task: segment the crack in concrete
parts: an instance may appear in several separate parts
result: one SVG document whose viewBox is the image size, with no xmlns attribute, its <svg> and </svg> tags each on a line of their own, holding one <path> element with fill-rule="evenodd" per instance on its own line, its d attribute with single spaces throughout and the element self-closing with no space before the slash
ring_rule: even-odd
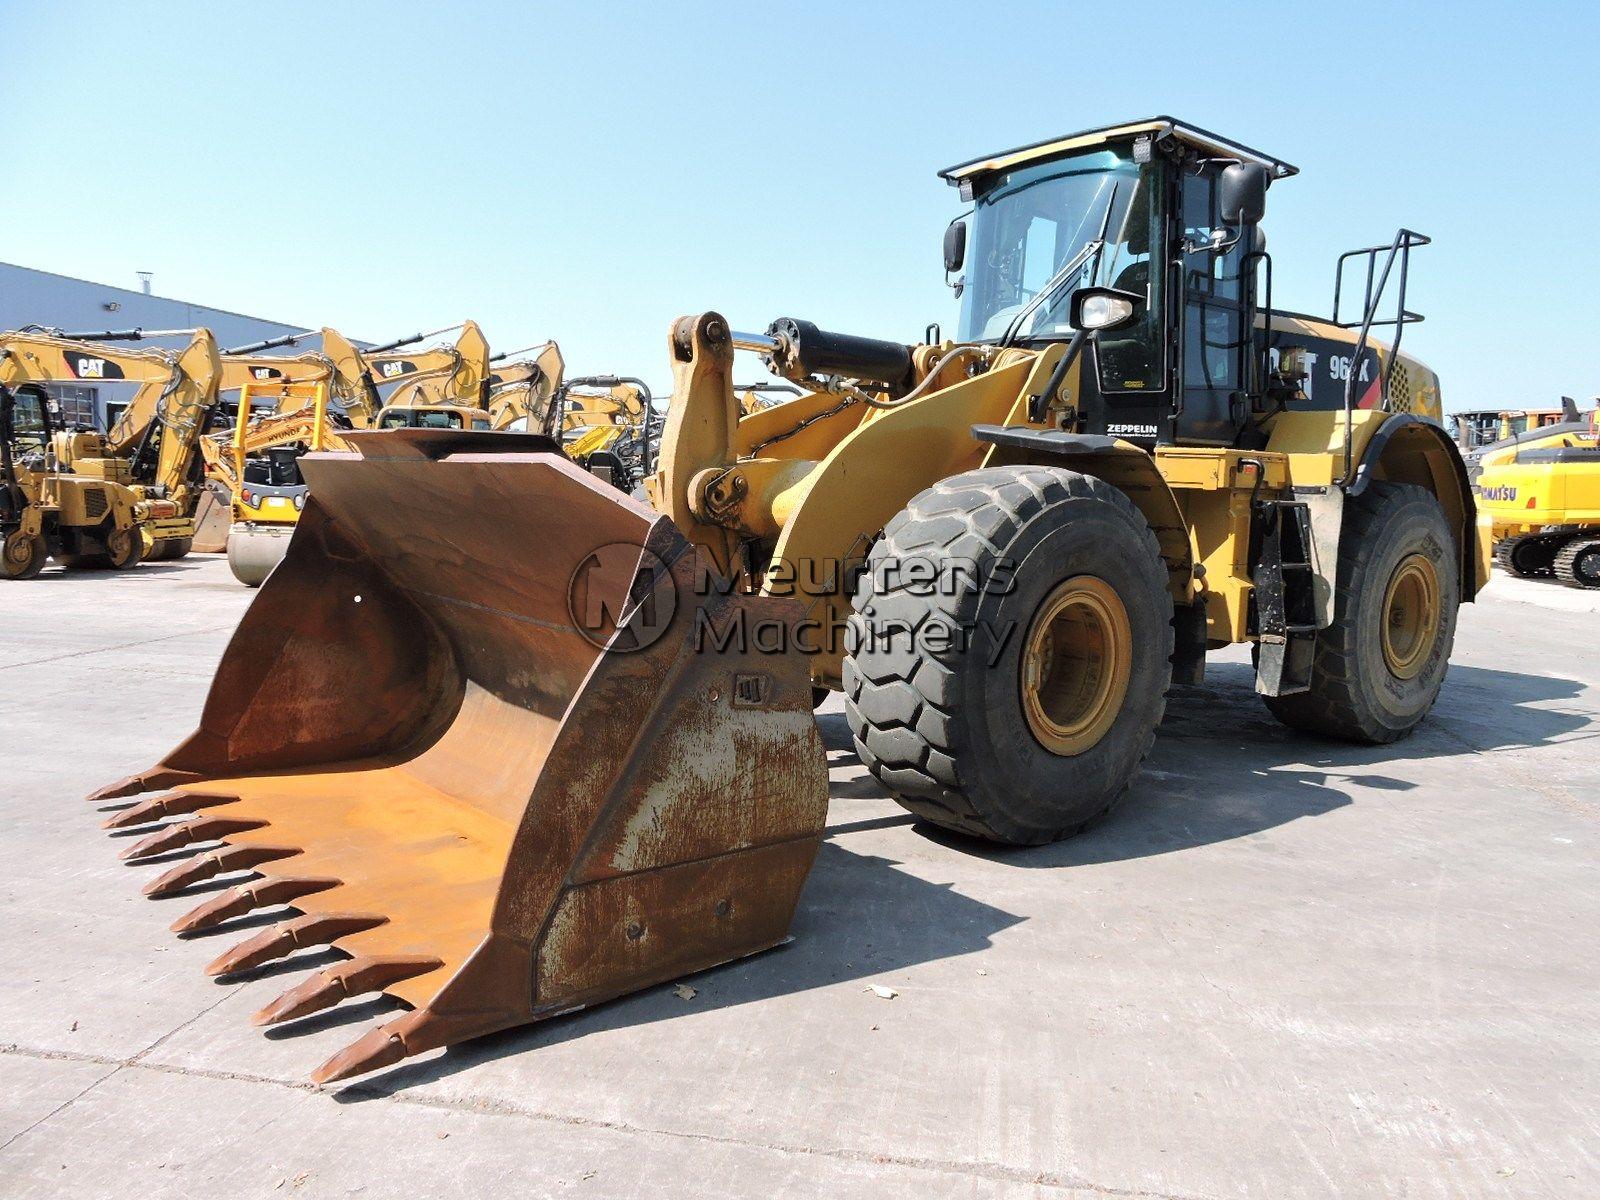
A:
<svg viewBox="0 0 1600 1200">
<path fill-rule="evenodd" d="M 121 1070 L 130 1069 L 219 1081 L 269 1085 L 295 1091 L 358 1096 L 435 1111 L 473 1115 L 485 1114 L 627 1135 L 680 1139 L 775 1153 L 968 1177 L 998 1183 L 1016 1183 L 1128 1200 L 1215 1200 L 1201 1193 L 1159 1191 L 1102 1184 L 1080 1177 L 1049 1171 L 1034 1171 L 986 1160 L 959 1161 L 883 1153 L 843 1146 L 827 1147 L 764 1141 L 714 1134 L 664 1129 L 526 1108 L 488 1097 L 440 1098 L 398 1094 L 357 1084 L 335 1089 L 246 1072 L 232 1072 L 144 1061 L 144 1057 L 184 1026 L 179 1026 L 137 1054 L 123 1059 L 79 1052 L 28 1047 L 13 1043 L 0 1045 L 0 1054 L 15 1054 L 40 1060 L 74 1061 L 103 1064 L 113 1068 L 78 1094 L 7 1141 L 5 1146 L 46 1122 Z M 185 1022 L 185 1026 L 205 1014 L 201 1013 Z"/>
<path fill-rule="evenodd" d="M 226 631 L 235 627 L 235 623 L 230 623 L 183 631 L 154 637 L 64 653 L 31 660 L 0 664 L 0 671 L 61 661 L 67 659 L 107 653 L 181 638 Z"/>
</svg>

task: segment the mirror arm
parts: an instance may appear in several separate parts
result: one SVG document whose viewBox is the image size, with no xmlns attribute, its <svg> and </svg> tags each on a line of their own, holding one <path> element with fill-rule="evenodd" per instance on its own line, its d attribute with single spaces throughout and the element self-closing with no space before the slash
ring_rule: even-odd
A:
<svg viewBox="0 0 1600 1200">
<path fill-rule="evenodd" d="M 1031 422 L 1038 424 L 1044 421 L 1050 399 L 1058 392 L 1073 364 L 1080 355 L 1090 336 L 1088 331 L 1076 330 L 1066 350 L 1058 361 L 1041 392 L 1028 399 L 1028 415 Z"/>
</svg>

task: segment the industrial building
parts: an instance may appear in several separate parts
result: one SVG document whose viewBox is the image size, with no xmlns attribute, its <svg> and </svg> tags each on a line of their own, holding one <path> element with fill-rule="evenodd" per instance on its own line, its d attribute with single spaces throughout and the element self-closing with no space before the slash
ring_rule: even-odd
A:
<svg viewBox="0 0 1600 1200">
<path fill-rule="evenodd" d="M 0 263 L 0 330 L 36 325 L 76 333 L 105 330 L 209 328 L 224 348 L 306 331 L 304 326 L 250 316 L 197 303 L 153 294 L 149 273 L 141 273 L 141 287 L 136 290 L 8 263 Z M 126 400 L 127 385 L 87 382 L 75 384 L 52 384 L 50 389 L 60 403 L 63 417 L 71 423 L 105 428 L 108 403 L 114 411 L 119 400 Z M 187 338 L 150 339 L 153 345 L 179 346 Z M 319 339 L 311 337 L 289 353 L 318 348 Z"/>
</svg>

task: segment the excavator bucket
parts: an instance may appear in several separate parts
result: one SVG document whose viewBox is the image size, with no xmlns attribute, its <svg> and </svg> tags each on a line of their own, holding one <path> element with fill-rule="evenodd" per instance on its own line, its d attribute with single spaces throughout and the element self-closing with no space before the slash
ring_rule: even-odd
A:
<svg viewBox="0 0 1600 1200">
<path fill-rule="evenodd" d="M 421 429 L 351 435 L 353 453 L 313 453 L 301 461 L 312 493 L 287 554 L 246 613 L 220 664 L 197 731 L 153 768 L 96 792 L 91 801 L 161 793 L 112 814 L 110 827 L 154 826 L 122 854 L 136 864 L 159 855 L 167 869 L 143 890 L 168 897 L 216 875 L 249 872 L 175 921 L 178 933 L 207 929 L 261 907 L 289 905 L 287 918 L 222 953 L 207 970 L 227 977 L 309 946 L 335 946 L 349 957 L 306 978 L 256 1014 L 259 1024 L 292 1020 L 365 992 L 385 992 L 411 1007 L 328 1060 L 312 1078 L 335 1081 L 435 1048 L 572 1010 L 781 944 L 825 824 L 826 773 L 804 656 L 764 654 L 737 634 L 761 622 L 776 638 L 793 634 L 801 606 L 710 587 L 697 550 L 665 519 L 573 467 L 545 437 Z"/>
</svg>

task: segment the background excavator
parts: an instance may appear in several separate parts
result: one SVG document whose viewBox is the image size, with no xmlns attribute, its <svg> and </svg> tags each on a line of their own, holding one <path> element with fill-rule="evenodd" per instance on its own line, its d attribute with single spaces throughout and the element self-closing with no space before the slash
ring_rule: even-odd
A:
<svg viewBox="0 0 1600 1200">
<path fill-rule="evenodd" d="M 51 555 L 66 566 L 107 566 L 123 570 L 145 560 L 180 559 L 192 547 L 194 511 L 202 488 L 199 444 L 218 405 L 219 357 L 208 329 L 70 335 L 39 332 L 0 333 L 0 535 L 4 539 L 0 562 L 7 579 L 36 576 Z M 86 379 L 134 383 L 137 389 L 108 432 L 58 427 L 47 385 Z M 191 342 L 183 351 L 110 349 L 107 342 L 191 334 Z"/>
<path fill-rule="evenodd" d="M 309 335 L 292 335 L 249 346 L 224 356 L 224 393 L 240 388 L 240 418 L 233 431 L 212 438 L 206 449 L 210 476 L 227 488 L 232 518 L 225 547 L 234 576 L 251 587 L 259 585 L 281 559 L 307 497 L 298 459 L 307 451 L 344 449 L 343 432 L 371 427 L 482 427 L 489 347 L 478 326 L 470 320 L 457 327 L 403 337 L 363 351 L 331 327 L 320 330 L 321 351 L 275 359 L 262 353 Z M 458 328 L 462 330 L 456 344 L 408 350 L 429 337 Z"/>
<path fill-rule="evenodd" d="M 1553 577 L 1570 586 L 1600 589 L 1600 412 L 1600 406 L 1585 416 L 1567 399 L 1561 421 L 1536 426 L 1478 449 L 1469 459 L 1480 507 L 1492 524 L 1495 565 L 1518 577 Z"/>
<path fill-rule="evenodd" d="M 562 388 L 564 379 L 564 360 L 557 342 L 546 342 L 496 354 L 490 358 L 488 410 L 490 427 L 497 431 L 527 432 L 531 423 L 546 411 L 553 396 Z"/>
<path fill-rule="evenodd" d="M 559 442 L 573 462 L 629 494 L 639 488 L 651 468 L 662 428 L 649 387 L 639 378 L 598 375 L 569 379 L 551 395 L 543 420 L 543 432 Z"/>
<path fill-rule="evenodd" d="M 283 565 L 261 589 L 224 656 L 196 732 L 153 767 L 98 791 L 97 802 L 158 791 L 109 819 L 124 828 L 176 817 L 123 852 L 135 862 L 189 850 L 145 889 L 164 896 L 221 873 L 249 873 L 174 922 L 192 932 L 280 903 L 297 912 L 220 955 L 209 970 L 225 976 L 315 944 L 347 954 L 257 1013 L 260 1023 L 293 1019 L 369 991 L 392 994 L 412 1009 L 363 1035 L 313 1075 L 335 1081 L 464 1039 L 562 1013 L 781 943 L 823 832 L 828 789 L 812 689 L 841 689 L 857 756 L 913 814 L 966 835 L 1023 845 L 1076 834 L 1117 803 L 1153 743 L 1170 684 L 1200 682 L 1207 650 L 1248 642 L 1267 708 L 1294 729 L 1375 744 L 1404 738 L 1430 711 L 1447 671 L 1457 611 L 1488 579 L 1487 544 L 1459 452 L 1440 424 L 1434 373 L 1371 334 L 1415 323 L 1404 289 L 1414 232 L 1340 260 L 1367 284 L 1337 289 L 1333 320 L 1275 312 L 1261 223 L 1269 186 L 1297 173 L 1287 162 L 1164 116 L 972 159 L 942 173 L 971 208 L 946 234 L 945 267 L 963 286 L 960 334 L 907 344 L 825 331 L 793 318 L 741 333 L 715 312 L 679 319 L 666 343 L 675 383 L 646 504 L 599 483 L 543 436 L 414 429 L 351 434 L 352 453 L 306 456 L 312 495 Z M 753 351 L 803 395 L 747 416 L 733 386 L 736 353 Z"/>
</svg>

